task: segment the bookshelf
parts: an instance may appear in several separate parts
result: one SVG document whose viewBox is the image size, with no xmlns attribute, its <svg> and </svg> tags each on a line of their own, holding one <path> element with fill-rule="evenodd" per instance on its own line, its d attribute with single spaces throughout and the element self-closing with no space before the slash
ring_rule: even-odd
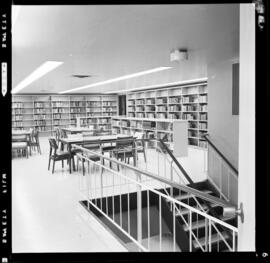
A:
<svg viewBox="0 0 270 263">
<path fill-rule="evenodd" d="M 33 106 L 34 106 L 33 111 L 34 127 L 40 131 L 41 132 L 50 132 L 52 129 L 52 116 L 50 96 L 32 96 Z"/>
<path fill-rule="evenodd" d="M 171 150 L 175 149 L 178 157 L 182 156 L 186 156 L 187 152 L 187 142 L 188 122 L 184 120 L 180 120 L 151 118 L 127 117 L 121 116 L 112 117 L 112 130 L 113 134 L 122 134 L 133 135 L 137 132 L 142 132 L 145 134 L 145 138 L 149 139 L 153 138 L 162 139 L 167 134 L 167 141 L 166 143 Z M 181 147 L 174 147 L 174 145 L 181 145 Z M 180 148 L 177 151 L 176 148 Z"/>
<path fill-rule="evenodd" d="M 131 118 L 161 119 L 178 120 L 188 120 L 188 143 L 191 145 L 205 148 L 207 145 L 203 135 L 208 132 L 208 113 L 207 104 L 208 100 L 207 81 L 199 82 L 176 86 L 159 88 L 154 90 L 150 90 L 133 92 L 127 94 L 127 116 Z"/>
<path fill-rule="evenodd" d="M 110 117 L 117 115 L 118 109 L 118 97 L 115 95 L 82 95 L 78 94 L 70 95 L 46 95 L 30 94 L 32 95 L 23 94 L 21 95 L 12 95 L 12 128 L 18 130 L 33 128 L 38 129 L 42 134 L 51 133 L 56 127 L 65 128 L 63 127 L 77 126 L 77 119 L 79 118 L 82 126 L 86 126 L 93 125 L 93 129 L 111 130 L 111 124 Z"/>
</svg>

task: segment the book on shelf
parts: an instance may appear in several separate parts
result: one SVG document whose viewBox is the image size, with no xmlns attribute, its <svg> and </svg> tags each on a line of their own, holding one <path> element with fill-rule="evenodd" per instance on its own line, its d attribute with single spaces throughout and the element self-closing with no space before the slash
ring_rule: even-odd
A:
<svg viewBox="0 0 270 263">
<path fill-rule="evenodd" d="M 169 113 L 168 116 L 169 119 L 179 119 L 179 115 L 178 115 L 175 113 Z"/>
<path fill-rule="evenodd" d="M 199 122 L 199 129 L 205 129 L 206 131 L 207 127 L 207 123 L 205 122 Z"/>
<path fill-rule="evenodd" d="M 152 106 L 148 105 L 146 107 L 146 111 L 155 111 L 155 106 L 150 105 Z"/>
<path fill-rule="evenodd" d="M 174 98 L 169 98 L 169 103 L 177 103 L 175 104 L 181 103 L 181 98 L 177 97 L 172 97 Z"/>
<path fill-rule="evenodd" d="M 157 104 L 166 104 L 167 102 L 167 98 L 157 98 Z"/>
<path fill-rule="evenodd" d="M 161 119 L 165 119 L 167 115 L 166 113 L 158 113 L 157 112 L 156 117 Z"/>
<path fill-rule="evenodd" d="M 207 105 L 200 105 L 199 107 L 199 111 L 207 111 Z"/>
<path fill-rule="evenodd" d="M 128 117 L 135 117 L 135 113 L 133 113 L 129 112 L 128 115 Z"/>
<path fill-rule="evenodd" d="M 149 118 L 155 118 L 155 113 L 146 113 L 146 117 Z"/>
<path fill-rule="evenodd" d="M 145 101 L 144 99 L 137 99 L 136 104 L 139 105 L 143 105 Z"/>
<path fill-rule="evenodd" d="M 12 108 L 15 108 L 13 109 L 18 108 L 23 108 L 24 104 L 21 102 L 12 102 Z"/>
<path fill-rule="evenodd" d="M 200 118 L 199 116 L 200 120 L 207 120 L 207 113 L 200 113 Z"/>
<path fill-rule="evenodd" d="M 181 105 L 170 105 L 169 107 L 168 105 L 168 110 L 171 111 L 180 111 L 181 109 Z"/>
<path fill-rule="evenodd" d="M 155 99 L 153 98 L 147 98 L 146 100 L 146 104 L 154 104 L 155 103 Z"/>
<path fill-rule="evenodd" d="M 140 118 L 144 118 L 145 116 L 145 114 L 143 113 L 136 113 L 136 117 Z"/>
<path fill-rule="evenodd" d="M 157 106 L 157 111 L 166 111 L 167 109 L 167 107 L 165 106 Z"/>
<path fill-rule="evenodd" d="M 143 127 L 145 129 L 155 129 L 156 127 L 156 123 L 152 121 L 144 121 L 143 124 L 142 128 Z"/>
<path fill-rule="evenodd" d="M 207 142 L 205 141 L 201 141 L 200 139 L 199 143 L 199 147 L 206 148 L 207 148 Z"/>
<path fill-rule="evenodd" d="M 200 95 L 199 100 L 200 103 L 207 103 L 207 95 Z"/>
</svg>

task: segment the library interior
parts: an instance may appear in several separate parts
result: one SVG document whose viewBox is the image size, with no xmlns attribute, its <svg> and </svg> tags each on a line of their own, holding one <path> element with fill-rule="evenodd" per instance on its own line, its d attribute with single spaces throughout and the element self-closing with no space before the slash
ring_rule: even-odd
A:
<svg viewBox="0 0 270 263">
<path fill-rule="evenodd" d="M 177 4 L 139 5 L 67 5 L 38 6 L 32 5 L 12 5 L 12 239 L 12 249 L 13 253 L 42 252 L 231 252 L 255 250 L 255 29 L 255 11 L 253 4 Z"/>
</svg>

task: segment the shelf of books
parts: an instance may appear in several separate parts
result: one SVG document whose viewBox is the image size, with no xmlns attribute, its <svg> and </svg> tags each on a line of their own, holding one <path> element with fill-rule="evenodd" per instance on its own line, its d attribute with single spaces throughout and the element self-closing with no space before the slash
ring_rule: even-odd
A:
<svg viewBox="0 0 270 263">
<path fill-rule="evenodd" d="M 72 126 L 77 126 L 77 119 L 79 118 L 82 125 L 80 126 L 86 126 L 93 125 L 93 129 L 106 130 L 111 130 L 111 116 L 117 115 L 118 109 L 118 97 L 114 95 L 41 95 L 33 94 L 29 95 L 24 94 L 22 95 L 12 95 L 12 128 L 18 130 L 33 128 L 37 129 L 43 133 L 49 133 L 53 131 L 58 127 L 62 128 Z"/>
<path fill-rule="evenodd" d="M 112 130 L 113 134 L 120 134 L 118 133 L 124 134 L 133 135 L 137 132 L 142 132 L 145 134 L 145 138 L 149 139 L 153 138 L 162 139 L 166 136 L 166 143 L 171 150 L 175 149 L 174 148 L 174 143 L 179 140 L 179 135 L 181 138 L 181 144 L 185 149 L 184 145 L 187 144 L 187 133 L 184 137 L 182 131 L 187 132 L 188 127 L 187 125 L 187 121 L 183 120 L 179 120 L 155 118 L 144 118 L 134 117 L 120 116 L 112 117 Z"/>
<path fill-rule="evenodd" d="M 99 95 L 95 96 L 86 96 L 86 116 L 81 116 L 77 119 L 77 123 L 75 124 L 79 127 L 92 127 L 93 129 L 94 130 L 111 131 L 111 118 L 112 116 L 116 116 L 118 112 L 118 97 L 114 95 Z"/>
<path fill-rule="evenodd" d="M 32 96 L 33 103 L 34 107 L 33 111 L 34 127 L 40 131 L 41 132 L 51 132 L 52 128 L 52 116 L 50 96 Z"/>
<path fill-rule="evenodd" d="M 208 132 L 208 113 L 207 104 L 208 100 L 207 91 L 207 82 L 203 80 L 203 82 L 185 85 L 180 85 L 167 88 L 160 88 L 155 90 L 151 90 L 128 93 L 127 96 L 127 116 L 131 118 L 144 118 L 148 119 L 155 118 L 159 119 L 182 120 L 188 120 L 188 144 L 205 148 L 207 145 L 203 135 Z"/>
<path fill-rule="evenodd" d="M 12 128 L 16 130 L 20 130 L 32 128 L 34 124 L 33 111 L 34 107 L 33 103 L 32 96 L 16 96 L 12 101 Z"/>
</svg>

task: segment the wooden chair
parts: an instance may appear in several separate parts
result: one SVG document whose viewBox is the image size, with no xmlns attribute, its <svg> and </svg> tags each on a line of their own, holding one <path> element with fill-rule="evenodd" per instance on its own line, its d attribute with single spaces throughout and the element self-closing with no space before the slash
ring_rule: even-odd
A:
<svg viewBox="0 0 270 263">
<path fill-rule="evenodd" d="M 41 154 L 41 150 L 39 140 L 39 132 L 37 129 L 33 131 L 30 142 L 29 141 L 29 146 L 35 150 L 36 149 L 38 150 L 39 154 Z"/>
<path fill-rule="evenodd" d="M 60 130 L 58 126 L 55 130 L 55 136 L 58 147 L 59 146 L 60 132 Z"/>
<path fill-rule="evenodd" d="M 55 162 L 58 161 L 62 161 L 62 169 L 64 166 L 64 160 L 65 160 L 69 161 L 70 155 L 70 153 L 66 151 L 59 151 L 58 148 L 59 148 L 56 142 L 55 138 L 49 138 L 50 149 L 49 156 L 48 170 L 50 170 L 50 165 L 51 159 L 53 162 L 53 166 L 52 173 L 54 173 L 55 166 Z M 71 158 L 73 165 L 73 170 L 75 170 L 74 155 L 73 153 L 71 156 Z M 71 165 L 71 163 L 68 164 Z"/>
<path fill-rule="evenodd" d="M 137 153 L 137 160 L 138 158 L 138 153 L 143 153 L 144 155 L 144 159 L 146 163 L 147 159 L 146 161 L 145 143 L 145 140 L 144 142 L 145 136 L 145 134 L 141 132 L 135 132 L 134 137 L 136 137 L 135 144 L 136 149 Z"/>
<path fill-rule="evenodd" d="M 24 153 L 25 155 L 28 159 L 29 154 L 28 153 L 28 139 L 27 135 L 12 135 L 12 151 L 18 151 L 16 152 L 23 155 Z"/>
<path fill-rule="evenodd" d="M 136 155 L 134 138 L 133 136 L 131 137 L 118 137 L 116 141 L 116 146 L 115 148 L 112 152 L 114 157 L 118 160 L 121 159 L 119 160 L 126 162 L 128 159 L 128 164 L 132 156 L 135 163 L 136 159 Z M 118 169 L 119 172 L 119 165 L 117 165 Z"/>
<path fill-rule="evenodd" d="M 89 160 L 96 162 L 101 160 L 100 156 L 96 155 L 95 152 L 101 154 L 101 144 L 100 140 L 96 140 L 96 141 L 91 142 L 91 144 L 87 144 L 87 149 L 83 144 L 82 146 L 88 150 L 92 151 L 90 152 L 86 151 L 82 151 L 82 155 L 86 156 Z M 83 175 L 85 174 L 84 165 L 85 160 L 83 159 L 82 158 Z M 77 159 L 77 168 L 79 164 L 79 159 Z"/>
<path fill-rule="evenodd" d="M 59 139 L 62 138 L 67 138 L 67 134 L 66 133 L 63 129 L 59 128 L 58 127 L 59 131 L 59 135 L 60 135 Z M 64 150 L 64 145 L 65 144 L 61 143 L 61 147 L 60 145 L 62 151 Z M 60 144 L 60 140 L 59 143 Z"/>
</svg>

